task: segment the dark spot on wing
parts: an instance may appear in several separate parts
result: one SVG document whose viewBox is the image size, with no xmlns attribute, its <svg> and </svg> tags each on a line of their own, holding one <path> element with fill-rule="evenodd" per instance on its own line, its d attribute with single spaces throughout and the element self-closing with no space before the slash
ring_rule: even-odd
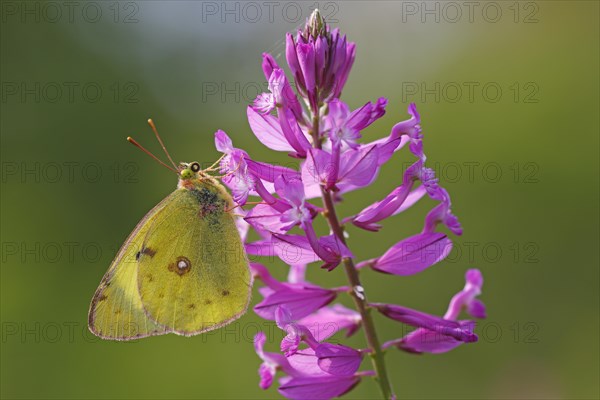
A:
<svg viewBox="0 0 600 400">
<path fill-rule="evenodd" d="M 156 296 L 160 299 L 161 299 L 165 297 L 165 294 L 162 292 L 161 292 Z"/>
<path fill-rule="evenodd" d="M 154 279 L 152 274 L 148 274 L 147 277 L 148 282 L 153 282 Z"/>
<path fill-rule="evenodd" d="M 194 303 L 190 303 L 188 306 L 188 309 L 195 309 L 196 307 Z"/>
<path fill-rule="evenodd" d="M 98 301 L 103 301 L 107 299 L 107 296 L 104 294 L 103 294 L 99 296 L 97 300 Z"/>
<path fill-rule="evenodd" d="M 174 262 L 168 265 L 168 270 L 176 273 L 180 276 L 184 275 L 190 271 L 192 266 L 191 262 L 188 258 L 183 256 L 179 256 Z"/>
<path fill-rule="evenodd" d="M 207 305 L 211 305 L 212 303 L 213 302 L 209 299 L 208 299 L 204 301 L 204 304 Z"/>
<path fill-rule="evenodd" d="M 156 250 L 152 249 L 148 247 L 142 247 L 142 249 L 136 253 L 136 262 L 137 260 L 138 262 L 142 255 L 147 255 L 152 258 L 156 253 Z"/>
<path fill-rule="evenodd" d="M 221 294 L 224 296 L 227 296 L 231 293 L 227 290 L 223 290 Z"/>
</svg>

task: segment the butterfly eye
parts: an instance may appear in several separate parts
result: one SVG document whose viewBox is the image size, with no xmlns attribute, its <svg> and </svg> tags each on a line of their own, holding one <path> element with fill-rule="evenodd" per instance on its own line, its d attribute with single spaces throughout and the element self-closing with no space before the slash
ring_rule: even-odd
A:
<svg viewBox="0 0 600 400">
<path fill-rule="evenodd" d="M 196 172 L 200 171 L 200 164 L 196 162 L 195 162 L 191 164 L 189 168 L 194 172 Z"/>
</svg>

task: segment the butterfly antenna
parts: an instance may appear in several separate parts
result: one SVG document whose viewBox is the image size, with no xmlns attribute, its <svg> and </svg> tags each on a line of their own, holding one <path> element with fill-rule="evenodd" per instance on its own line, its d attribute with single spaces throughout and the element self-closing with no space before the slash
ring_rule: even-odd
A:
<svg viewBox="0 0 600 400">
<path fill-rule="evenodd" d="M 177 169 L 177 165 L 174 162 L 166 148 L 160 136 L 159 135 L 155 125 L 152 119 L 148 119 L 148 121 L 147 121 L 154 133 L 162 148 L 164 152 L 175 169 Z"/>
<path fill-rule="evenodd" d="M 163 161 L 159 159 L 153 154 L 145 148 L 132 138 L 131 137 L 127 137 L 128 142 L 129 142 L 137 147 L 145 153 L 150 156 L 156 161 L 167 168 L 168 169 L 176 173 L 177 175 L 177 170 L 163 162 Z"/>
</svg>

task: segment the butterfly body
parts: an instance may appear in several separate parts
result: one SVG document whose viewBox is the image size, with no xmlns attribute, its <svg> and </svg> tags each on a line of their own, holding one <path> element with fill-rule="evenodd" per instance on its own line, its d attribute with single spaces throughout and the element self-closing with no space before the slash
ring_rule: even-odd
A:
<svg viewBox="0 0 600 400">
<path fill-rule="evenodd" d="M 190 336 L 218 328 L 238 318 L 246 311 L 250 298 L 252 280 L 245 251 L 232 214 L 233 202 L 231 197 L 220 183 L 200 170 L 197 163 L 184 164 L 179 173 L 178 188 L 148 213 L 136 227 L 120 250 L 93 297 L 89 315 L 89 327 L 93 333 L 105 339 L 126 340 L 168 333 Z"/>
</svg>

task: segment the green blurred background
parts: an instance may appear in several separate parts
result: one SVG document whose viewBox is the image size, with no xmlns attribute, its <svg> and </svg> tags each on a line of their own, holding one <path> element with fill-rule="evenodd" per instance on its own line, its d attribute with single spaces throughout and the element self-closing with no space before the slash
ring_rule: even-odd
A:
<svg viewBox="0 0 600 400">
<path fill-rule="evenodd" d="M 272 162 L 289 162 L 260 144 L 248 128 L 244 108 L 265 84 L 260 66 L 262 51 L 270 51 L 284 64 L 284 33 L 295 29 L 316 5 L 358 45 L 357 59 L 343 97 L 353 108 L 384 95 L 389 99 L 388 114 L 365 132 L 369 138 L 384 137 L 395 122 L 405 119 L 407 103 L 416 102 L 421 113 L 427 159 L 451 194 L 455 212 L 465 228 L 450 259 L 414 277 L 396 277 L 363 272 L 364 287 L 372 300 L 397 303 L 443 315 L 451 296 L 463 287 L 466 268 L 479 267 L 486 278 L 481 299 L 487 304 L 489 317 L 477 327 L 481 342 L 463 346 L 447 354 L 415 356 L 392 350 L 386 357 L 398 397 L 427 399 L 534 398 L 597 399 L 599 395 L 598 157 L 599 107 L 599 9 L 597 1 L 475 2 L 297 2 L 249 3 L 137 1 L 139 2 L 1 2 L 1 146 L 2 168 L 1 219 L 2 264 L 1 271 L 1 398 L 277 398 L 277 391 L 258 389 L 258 360 L 250 341 L 259 328 L 269 333 L 269 348 L 275 349 L 282 333 L 250 312 L 229 328 L 189 339 L 170 335 L 126 343 L 100 341 L 87 332 L 86 320 L 90 298 L 121 243 L 144 214 L 175 187 L 174 177 L 124 140 L 129 134 L 159 152 L 145 119 L 152 116 L 175 159 L 208 162 L 217 159 L 212 133 L 221 127 L 256 159 Z M 432 203 L 426 199 L 408 212 L 389 220 L 377 235 L 350 228 L 350 246 L 359 259 L 377 256 L 401 238 L 418 232 Z M 403 151 L 383 169 L 374 187 L 349 194 L 339 211 L 348 216 L 395 188 L 410 157 Z M 328 286 L 345 283 L 342 269 L 327 273 L 311 267 L 308 278 Z M 377 316 L 376 322 L 384 341 L 400 336 L 404 327 Z M 379 393 L 375 383 L 367 379 L 348 398 L 376 398 Z M 286 272 L 281 263 L 265 262 L 282 279 Z M 361 331 L 349 343 L 364 346 Z"/>
</svg>

